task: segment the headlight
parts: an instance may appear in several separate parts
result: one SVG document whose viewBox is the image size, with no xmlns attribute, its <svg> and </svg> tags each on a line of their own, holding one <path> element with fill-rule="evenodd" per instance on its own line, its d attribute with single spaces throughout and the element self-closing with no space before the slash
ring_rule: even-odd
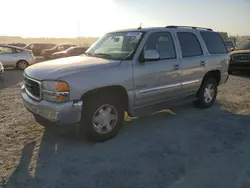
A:
<svg viewBox="0 0 250 188">
<path fill-rule="evenodd" d="M 70 89 L 68 83 L 61 81 L 43 81 L 42 84 L 42 96 L 44 100 L 46 100 L 56 102 L 61 102 L 68 101 L 69 99 L 69 91 Z"/>
</svg>

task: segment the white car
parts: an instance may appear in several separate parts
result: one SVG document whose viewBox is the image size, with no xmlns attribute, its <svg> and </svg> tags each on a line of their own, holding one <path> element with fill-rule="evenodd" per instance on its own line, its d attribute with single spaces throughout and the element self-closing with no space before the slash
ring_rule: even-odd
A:
<svg viewBox="0 0 250 188">
<path fill-rule="evenodd" d="M 4 72 L 4 68 L 1 62 L 0 63 L 0 75 Z"/>
<path fill-rule="evenodd" d="M 23 70 L 30 65 L 34 64 L 35 62 L 35 58 L 32 52 L 32 51 L 14 46 L 4 45 L 0 45 L 0 61 L 3 65 L 5 67 L 15 67 Z"/>
</svg>

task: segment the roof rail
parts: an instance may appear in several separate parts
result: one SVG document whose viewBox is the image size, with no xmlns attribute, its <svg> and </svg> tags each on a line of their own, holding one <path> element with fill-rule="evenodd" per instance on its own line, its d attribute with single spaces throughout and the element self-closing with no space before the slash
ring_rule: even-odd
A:
<svg viewBox="0 0 250 188">
<path fill-rule="evenodd" d="M 197 29 L 202 29 L 210 31 L 214 31 L 212 29 L 208 28 L 201 27 L 189 26 L 177 26 L 171 25 L 169 26 L 164 27 L 167 28 L 184 28 Z"/>
</svg>

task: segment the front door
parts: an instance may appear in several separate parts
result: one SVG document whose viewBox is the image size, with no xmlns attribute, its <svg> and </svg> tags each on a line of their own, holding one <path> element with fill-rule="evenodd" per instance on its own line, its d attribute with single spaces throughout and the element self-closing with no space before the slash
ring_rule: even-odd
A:
<svg viewBox="0 0 250 188">
<path fill-rule="evenodd" d="M 174 41 L 171 32 L 157 32 L 152 34 L 148 38 L 142 51 L 142 55 L 145 50 L 157 50 L 160 56 L 159 60 L 154 61 L 150 61 L 140 62 L 140 60 L 137 61 L 134 66 L 134 74 L 135 96 L 135 106 L 137 107 L 151 104 L 156 103 L 180 96 L 181 87 L 180 80 L 181 82 L 181 77 L 180 62 L 177 58 Z"/>
</svg>

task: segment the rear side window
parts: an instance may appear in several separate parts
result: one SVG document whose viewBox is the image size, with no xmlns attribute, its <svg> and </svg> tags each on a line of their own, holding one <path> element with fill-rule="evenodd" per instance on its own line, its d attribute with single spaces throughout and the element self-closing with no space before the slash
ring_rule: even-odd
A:
<svg viewBox="0 0 250 188">
<path fill-rule="evenodd" d="M 209 32 L 203 31 L 199 33 L 201 34 L 201 36 L 203 39 L 207 48 L 209 53 L 212 54 L 220 54 L 227 53 L 227 48 L 226 48 L 225 44 L 219 34 L 215 32 Z"/>
<path fill-rule="evenodd" d="M 188 32 L 178 32 L 177 34 L 181 48 L 183 58 L 189 57 L 193 57 L 203 55 L 202 49 L 200 44 L 195 34 Z"/>
</svg>

